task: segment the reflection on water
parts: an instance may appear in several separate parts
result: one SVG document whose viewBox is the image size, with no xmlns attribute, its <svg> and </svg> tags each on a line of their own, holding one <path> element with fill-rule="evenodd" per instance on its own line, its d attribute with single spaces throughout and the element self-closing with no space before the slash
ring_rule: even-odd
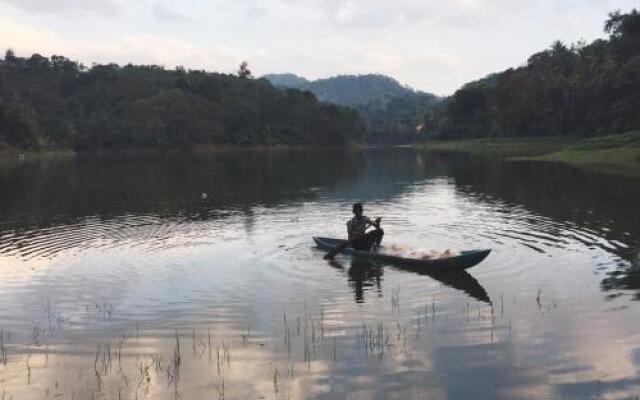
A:
<svg viewBox="0 0 640 400">
<path fill-rule="evenodd" d="M 421 275 L 428 276 L 450 287 L 463 291 L 471 297 L 479 301 L 492 304 L 491 300 L 484 288 L 474 277 L 464 270 L 448 272 L 423 270 L 415 267 L 395 267 Z"/>
<path fill-rule="evenodd" d="M 242 151 L 193 156 L 117 157 L 16 165 L 0 169 L 0 390 L 5 399 L 64 399 L 289 398 L 330 399 L 343 397 L 370 399 L 440 398 L 444 399 L 595 398 L 632 399 L 640 394 L 640 323 L 637 318 L 640 291 L 640 217 L 637 212 L 640 184 L 634 179 L 589 173 L 557 165 L 501 162 L 460 155 L 423 153 L 409 149 L 355 151 Z M 312 235 L 342 236 L 353 200 L 364 201 L 368 216 L 384 216 L 386 242 L 427 249 L 493 248 L 490 258 L 467 272 L 448 274 L 372 264 L 340 256 L 328 264 L 313 246 Z"/>
<path fill-rule="evenodd" d="M 545 218 L 526 217 L 526 223 L 531 225 L 531 231 L 526 233 L 514 231 L 513 236 L 518 239 L 524 238 L 532 248 L 545 252 L 544 246 L 563 246 L 574 240 L 589 250 L 600 249 L 621 259 L 616 269 L 608 269 L 609 278 L 602 280 L 602 288 L 608 291 L 640 289 L 639 267 L 640 260 L 640 215 L 638 208 L 640 197 L 640 185 L 638 180 L 614 175 L 599 175 L 576 169 L 543 163 L 511 163 L 507 169 L 502 163 L 494 162 L 475 163 L 473 159 L 459 155 L 455 162 L 448 164 L 458 184 L 458 189 L 463 195 L 489 199 L 494 198 L 509 205 L 520 206 Z M 607 263 L 596 267 L 607 267 Z M 469 163 L 473 164 L 474 168 L 469 168 Z M 625 294 L 621 291 L 617 295 Z"/>
<path fill-rule="evenodd" d="M 429 277 L 445 285 L 462 291 L 471 297 L 481 302 L 485 302 L 491 305 L 491 300 L 484 288 L 474 277 L 464 270 L 458 271 L 437 271 L 416 267 L 393 265 L 374 264 L 369 261 L 360 259 L 352 259 L 347 269 L 340 261 L 333 260 L 329 261 L 329 265 L 341 271 L 347 271 L 348 281 L 354 292 L 355 301 L 359 303 L 363 303 L 365 290 L 375 289 L 375 295 L 379 297 L 383 297 L 383 293 L 381 284 L 385 267 Z"/>
</svg>

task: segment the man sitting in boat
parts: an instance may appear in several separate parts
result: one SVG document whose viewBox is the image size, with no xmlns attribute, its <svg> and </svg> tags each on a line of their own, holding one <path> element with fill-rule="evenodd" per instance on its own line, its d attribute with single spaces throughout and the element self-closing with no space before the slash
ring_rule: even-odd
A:
<svg viewBox="0 0 640 400">
<path fill-rule="evenodd" d="M 352 209 L 354 217 L 347 222 L 347 226 L 348 238 L 352 247 L 358 250 L 375 251 L 380 244 L 384 235 L 384 231 L 380 227 L 381 218 L 379 217 L 373 221 L 368 217 L 363 215 L 363 207 L 361 203 L 354 203 Z M 373 225 L 375 229 L 368 232 L 365 230 Z"/>
</svg>

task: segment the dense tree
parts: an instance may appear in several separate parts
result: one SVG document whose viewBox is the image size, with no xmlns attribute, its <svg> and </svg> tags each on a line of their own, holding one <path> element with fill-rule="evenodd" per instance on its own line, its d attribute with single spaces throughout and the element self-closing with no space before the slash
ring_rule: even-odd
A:
<svg viewBox="0 0 640 400">
<path fill-rule="evenodd" d="M 597 135 L 621 132 L 640 128 L 640 13 L 635 10 L 625 14 L 619 12 L 611 13 L 604 29 L 609 35 L 608 40 L 597 40 L 589 44 L 579 43 L 570 47 L 557 41 L 548 49 L 531 56 L 523 67 L 502 72 L 464 86 L 449 99 L 439 125 L 441 137 L 454 137 L 589 135 Z"/>
<path fill-rule="evenodd" d="M 7 63 L 11 63 L 15 62 L 16 59 L 14 51 L 11 49 L 7 49 L 5 53 L 4 61 Z"/>
<path fill-rule="evenodd" d="M 404 86 L 391 77 L 377 74 L 355 75 L 340 75 L 329 78 L 310 81 L 292 74 L 274 74 L 263 77 L 279 87 L 292 88 L 311 91 L 321 100 L 336 104 L 357 107 L 362 107 L 374 102 L 385 103 L 393 98 L 406 96 L 415 93 L 412 89 Z"/>
<path fill-rule="evenodd" d="M 44 57 L 38 54 L 25 58 L 16 57 L 11 51 L 7 51 L 4 60 L 0 60 L 0 141 L 18 148 L 73 148 L 80 150 L 187 147 L 199 144 L 271 145 L 276 144 L 305 145 L 337 145 L 360 141 L 364 131 L 364 123 L 355 110 L 319 102 L 313 94 L 296 90 L 283 91 L 276 89 L 265 79 L 245 79 L 236 76 L 185 70 L 182 66 L 170 71 L 158 66 L 113 65 L 94 65 L 87 70 L 81 65 L 62 56 Z M 245 64 L 245 78 L 251 74 Z"/>
<path fill-rule="evenodd" d="M 252 74 L 248 67 L 248 65 L 249 65 L 247 61 L 243 61 L 239 66 L 238 75 L 241 78 L 251 78 Z"/>
<path fill-rule="evenodd" d="M 361 75 L 344 75 L 311 81 L 292 74 L 272 74 L 264 76 L 277 87 L 286 88 L 295 88 L 312 92 L 321 100 L 336 104 L 349 106 L 358 110 L 366 122 L 367 132 L 365 139 L 368 143 L 385 144 L 394 144 L 420 141 L 424 139 L 426 134 L 433 132 L 437 126 L 437 121 L 442 110 L 442 99 L 435 95 L 414 90 L 401 84 L 394 79 L 387 76 L 375 74 Z M 426 123 L 425 114 L 429 115 L 429 124 Z"/>
<path fill-rule="evenodd" d="M 640 53 L 640 13 L 635 9 L 627 14 L 623 14 L 619 11 L 610 14 L 608 20 L 605 24 L 605 32 L 609 33 L 612 49 L 621 62 L 625 62 Z"/>
<path fill-rule="evenodd" d="M 444 104 L 441 98 L 431 94 L 418 92 L 399 97 L 394 97 L 384 102 L 372 102 L 364 106 L 358 107 L 367 123 L 367 134 L 365 138 L 369 143 L 384 144 L 396 144 L 416 142 L 424 140 L 426 136 L 434 132 L 437 128 L 437 122 L 440 118 Z"/>
</svg>

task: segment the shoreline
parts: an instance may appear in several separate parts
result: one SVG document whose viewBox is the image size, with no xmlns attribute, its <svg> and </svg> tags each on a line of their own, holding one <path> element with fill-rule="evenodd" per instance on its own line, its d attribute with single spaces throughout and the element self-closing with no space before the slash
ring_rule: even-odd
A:
<svg viewBox="0 0 640 400">
<path fill-rule="evenodd" d="M 23 150 L 5 146 L 0 147 L 0 164 L 11 164 L 49 160 L 59 160 L 72 159 L 80 157 L 129 156 L 142 156 L 188 154 L 196 156 L 209 154 L 229 152 L 278 151 L 303 150 L 342 150 L 365 149 L 366 145 L 358 143 L 348 143 L 342 146 L 316 146 L 294 145 L 252 145 L 248 146 L 236 145 L 198 145 L 186 148 L 159 149 L 157 148 L 84 151 L 76 151 L 72 149 Z"/>
<path fill-rule="evenodd" d="M 497 138 L 434 140 L 425 142 L 415 147 L 429 151 L 458 152 L 496 157 L 513 162 L 525 161 L 561 163 L 594 172 L 612 173 L 640 177 L 640 131 L 632 131 L 627 133 L 590 138 L 576 137 Z"/>
<path fill-rule="evenodd" d="M 640 130 L 627 133 L 590 138 L 578 137 L 488 138 L 442 140 L 430 140 L 410 147 L 428 151 L 468 153 L 483 156 L 490 156 L 513 162 L 531 161 L 540 162 L 557 162 L 595 172 L 606 172 L 640 177 Z M 263 145 L 240 146 L 236 145 L 198 145 L 187 148 L 161 149 L 139 149 L 101 150 L 86 152 L 80 152 L 70 149 L 21 150 L 6 145 L 0 147 L 0 164 L 16 164 L 27 162 L 73 159 L 86 156 L 90 157 L 117 156 L 138 156 L 188 154 L 196 156 L 216 153 L 235 152 L 308 150 L 344 150 L 365 149 L 369 145 L 362 143 L 349 143 L 342 146 Z"/>
<path fill-rule="evenodd" d="M 79 154 L 75 151 L 70 149 L 54 149 L 38 151 L 30 150 L 22 150 L 11 148 L 10 149 L 4 148 L 0 148 L 0 163 L 19 163 L 40 160 L 68 159 L 75 158 Z"/>
</svg>

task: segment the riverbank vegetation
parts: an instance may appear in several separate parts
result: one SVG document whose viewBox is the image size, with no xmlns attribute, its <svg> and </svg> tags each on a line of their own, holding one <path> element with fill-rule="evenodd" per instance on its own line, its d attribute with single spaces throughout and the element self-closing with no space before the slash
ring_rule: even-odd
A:
<svg viewBox="0 0 640 400">
<path fill-rule="evenodd" d="M 246 65 L 237 76 L 182 69 L 166 70 L 161 66 L 109 65 L 95 65 L 89 68 L 61 56 L 45 57 L 35 54 L 27 58 L 18 57 L 9 49 L 0 63 L 0 149 L 40 150 L 69 149 L 80 151 L 160 148 L 164 149 L 187 148 L 199 145 L 219 144 L 242 145 L 340 145 L 360 141 L 365 132 L 364 123 L 356 111 L 342 106 L 319 102 L 313 94 L 296 90 L 278 91 L 265 79 L 252 79 Z"/>
<path fill-rule="evenodd" d="M 599 137 L 578 141 L 557 151 L 535 157 L 528 158 L 533 160 L 561 162 L 582 167 L 589 168 L 597 167 L 606 170 L 624 172 L 630 172 L 640 176 L 640 131 L 624 134 Z"/>
<path fill-rule="evenodd" d="M 403 86 L 394 79 L 380 75 L 340 76 L 311 82 L 291 74 L 269 75 L 262 79 L 253 79 L 245 62 L 236 76 L 183 69 L 166 70 L 161 66 L 95 65 L 89 68 L 60 56 L 45 57 L 35 54 L 27 58 L 16 57 L 10 50 L 0 62 L 0 153 L 68 149 L 80 151 L 154 149 L 177 149 L 212 146 L 341 145 L 352 143 L 396 144 L 422 142 L 427 137 L 445 140 L 496 138 L 519 138 L 514 142 L 473 142 L 473 146 L 485 146 L 482 152 L 512 153 L 529 156 L 533 146 L 542 155 L 561 150 L 579 138 L 596 137 L 640 130 L 640 13 L 634 9 L 630 13 L 613 12 L 604 25 L 608 38 L 569 46 L 560 42 L 530 57 L 524 66 L 507 70 L 467 84 L 446 99 Z M 469 142 L 446 145 L 430 143 L 433 148 L 438 146 L 464 148 Z M 536 138 L 531 147 L 522 138 Z"/>
<path fill-rule="evenodd" d="M 460 152 L 500 157 L 530 157 L 543 155 L 558 151 L 574 142 L 577 138 L 571 137 L 560 138 L 554 137 L 539 137 L 535 138 L 474 138 L 450 140 L 431 140 L 424 143 L 421 147 L 427 150 L 437 151 Z"/>
<path fill-rule="evenodd" d="M 498 138 L 488 138 L 428 141 L 423 148 L 432 151 L 452 151 L 494 156 L 516 161 L 537 161 L 560 162 L 588 169 L 596 169 L 612 172 L 618 172 L 635 175 L 640 175 L 640 131 L 633 131 L 625 134 L 586 138 L 572 136 L 560 137 Z"/>
<path fill-rule="evenodd" d="M 599 39 L 589 44 L 579 43 L 569 46 L 561 42 L 554 43 L 551 48 L 532 55 L 524 66 L 488 76 L 484 79 L 466 84 L 449 99 L 436 133 L 440 138 L 449 139 L 495 137 L 527 137 L 600 136 L 640 129 L 640 13 L 634 10 L 627 14 L 612 12 L 604 26 L 609 39 Z"/>
<path fill-rule="evenodd" d="M 562 162 L 583 167 L 631 172 L 635 174 L 640 172 L 640 13 L 635 9 L 625 14 L 618 12 L 611 13 L 605 24 L 605 31 L 610 36 L 590 43 L 578 43 L 571 46 L 556 41 L 551 48 L 531 56 L 524 66 L 498 73 L 465 85 L 447 100 L 430 140 L 425 143 L 426 148 L 434 150 L 460 151 L 521 159 Z"/>
</svg>

